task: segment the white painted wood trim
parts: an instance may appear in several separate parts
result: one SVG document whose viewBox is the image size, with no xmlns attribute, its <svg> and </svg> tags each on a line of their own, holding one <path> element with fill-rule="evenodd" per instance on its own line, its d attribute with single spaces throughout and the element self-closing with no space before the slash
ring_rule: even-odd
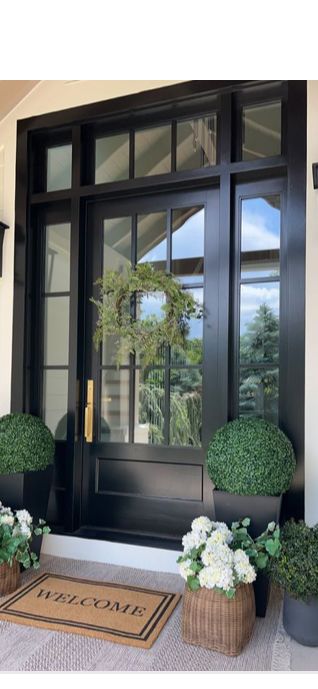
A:
<svg viewBox="0 0 318 689">
<path fill-rule="evenodd" d="M 154 571 L 174 573 L 178 573 L 178 568 L 176 561 L 182 551 L 166 550 L 164 549 L 126 544 L 67 536 L 48 534 L 43 537 L 41 554 L 51 555 L 59 557 L 119 565 L 144 569 Z"/>
</svg>

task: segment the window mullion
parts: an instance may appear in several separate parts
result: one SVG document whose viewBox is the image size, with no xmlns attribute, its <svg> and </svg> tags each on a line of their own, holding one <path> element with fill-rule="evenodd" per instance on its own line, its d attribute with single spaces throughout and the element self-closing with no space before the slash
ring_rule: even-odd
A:
<svg viewBox="0 0 318 689">
<path fill-rule="evenodd" d="M 130 372 L 129 381 L 129 443 L 134 443 L 135 425 L 135 416 L 136 394 L 136 358 L 135 354 L 129 354 L 129 368 Z M 137 213 L 132 216 L 131 232 L 132 230 L 131 247 L 131 263 L 134 268 L 136 266 L 137 256 Z M 131 308 L 133 317 L 136 318 L 136 295 L 132 301 Z M 132 140 L 133 134 L 131 134 L 131 142 Z"/>
<path fill-rule="evenodd" d="M 170 376 L 171 354 L 170 347 L 166 347 L 165 352 L 165 392 L 164 435 L 164 441 L 167 446 L 170 442 Z M 168 273 L 171 272 L 172 264 L 172 210 L 170 207 L 167 211 L 167 267 L 166 269 Z"/>
</svg>

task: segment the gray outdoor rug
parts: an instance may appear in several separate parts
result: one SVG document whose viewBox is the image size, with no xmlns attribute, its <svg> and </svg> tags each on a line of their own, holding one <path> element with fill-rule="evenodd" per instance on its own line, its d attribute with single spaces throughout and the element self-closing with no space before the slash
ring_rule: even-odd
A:
<svg viewBox="0 0 318 689">
<path fill-rule="evenodd" d="M 202 671 L 290 671 L 290 660 L 291 656 L 289 639 L 283 631 L 281 621 L 281 596 L 277 590 L 272 590 L 269 607 L 265 619 L 257 619 L 251 640 L 241 655 L 233 659 L 221 654 L 183 643 L 181 636 L 181 619 L 182 603 L 179 604 L 151 649 L 147 650 L 118 644 L 74 634 L 53 631 L 14 624 L 4 621 L 0 623 L 0 672 L 9 671 L 33 672 L 64 671 L 97 671 L 136 672 L 153 671 L 177 672 Z M 41 563 L 43 571 L 103 581 L 114 582 L 173 592 L 183 592 L 184 582 L 178 575 L 154 572 L 105 564 L 42 556 Z M 38 571 L 23 573 L 21 585 L 39 575 Z"/>
</svg>

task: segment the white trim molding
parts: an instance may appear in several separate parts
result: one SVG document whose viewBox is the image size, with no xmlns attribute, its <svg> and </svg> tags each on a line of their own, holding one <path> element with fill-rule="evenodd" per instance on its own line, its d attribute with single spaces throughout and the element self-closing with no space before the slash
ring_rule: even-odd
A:
<svg viewBox="0 0 318 689">
<path fill-rule="evenodd" d="M 176 561 L 182 551 L 169 550 L 158 548 L 132 545 L 113 542 L 50 534 L 44 536 L 41 550 L 41 554 L 50 555 L 59 557 L 104 563 L 162 572 L 178 573 L 178 567 Z"/>
</svg>

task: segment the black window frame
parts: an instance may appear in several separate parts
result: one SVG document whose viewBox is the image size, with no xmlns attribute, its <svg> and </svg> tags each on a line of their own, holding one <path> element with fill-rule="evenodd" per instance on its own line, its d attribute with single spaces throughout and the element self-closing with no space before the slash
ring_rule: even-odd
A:
<svg viewBox="0 0 318 689">
<path fill-rule="evenodd" d="M 284 361 L 284 368 L 279 387 L 283 396 L 280 424 L 292 440 L 298 460 L 296 477 L 286 502 L 288 511 L 300 518 L 304 514 L 304 405 L 305 315 L 306 132 L 306 81 L 236 81 L 193 81 L 29 118 L 18 122 L 17 137 L 15 224 L 15 259 L 11 407 L 12 411 L 35 413 L 30 392 L 30 374 L 27 361 L 36 335 L 31 329 L 37 302 L 30 298 L 34 286 L 34 268 L 37 260 L 34 226 L 42 209 L 60 204 L 68 205 L 72 229 L 71 249 L 79 266 L 83 260 L 83 251 L 73 229 L 83 223 L 83 207 L 89 199 L 119 198 L 137 194 L 218 186 L 220 191 L 220 266 L 219 270 L 220 320 L 228 331 L 233 307 L 228 272 L 222 270 L 222 264 L 234 267 L 233 262 L 233 213 L 236 185 L 278 178 L 286 181 L 286 246 L 282 248 L 281 266 L 286 280 L 280 351 Z M 93 165 L 92 142 L 97 132 L 131 130 L 140 124 L 160 124 L 168 120 L 191 119 L 211 112 L 218 112 L 217 131 L 219 156 L 216 166 L 112 183 L 94 184 L 86 171 Z M 239 156 L 242 106 L 282 99 L 282 155 L 254 161 L 242 161 Z M 41 152 L 49 145 L 69 141 L 70 133 L 73 153 L 72 166 L 72 185 L 69 190 L 44 192 L 45 169 Z M 76 426 L 76 407 L 81 401 L 82 391 L 72 395 L 68 425 L 69 432 L 75 439 L 75 450 L 71 458 L 67 449 L 68 463 L 63 470 L 65 485 L 69 487 L 70 503 L 63 530 L 72 532 L 77 519 L 76 492 L 80 481 L 81 469 L 78 459 L 80 448 L 80 433 Z M 219 354 L 218 379 L 229 383 L 222 386 L 217 422 L 220 426 L 233 412 L 233 386 L 229 378 L 233 359 L 233 342 L 228 338 Z M 75 335 L 83 329 L 82 315 L 74 308 L 71 312 L 73 339 L 69 342 L 73 352 L 80 346 Z M 73 266 L 71 270 L 71 288 L 78 291 L 83 289 Z M 70 383 L 75 388 L 80 372 L 73 368 Z"/>
<path fill-rule="evenodd" d="M 232 269 L 233 278 L 231 307 L 232 311 L 232 343 L 231 347 L 232 353 L 231 377 L 232 389 L 230 397 L 232 402 L 231 417 L 236 419 L 239 415 L 239 400 L 240 358 L 240 327 L 241 285 L 244 284 L 260 282 L 260 283 L 269 282 L 268 278 L 245 279 L 241 277 L 241 238 L 242 202 L 247 199 L 278 195 L 280 199 L 280 266 L 286 263 L 287 242 L 286 203 L 286 181 L 284 177 L 261 180 L 254 183 L 254 181 L 236 185 L 235 194 L 235 219 L 233 224 L 234 236 L 233 241 L 235 248 L 233 252 Z M 287 282 L 284 268 L 277 277 L 270 280 L 279 283 L 279 355 L 278 370 L 284 354 L 284 342 L 280 332 L 286 332 L 286 325 L 287 307 L 286 302 Z M 281 426 L 286 401 L 281 393 L 279 380 L 278 425 Z M 260 366 L 256 363 L 248 368 L 270 367 L 270 362 Z"/>
</svg>

